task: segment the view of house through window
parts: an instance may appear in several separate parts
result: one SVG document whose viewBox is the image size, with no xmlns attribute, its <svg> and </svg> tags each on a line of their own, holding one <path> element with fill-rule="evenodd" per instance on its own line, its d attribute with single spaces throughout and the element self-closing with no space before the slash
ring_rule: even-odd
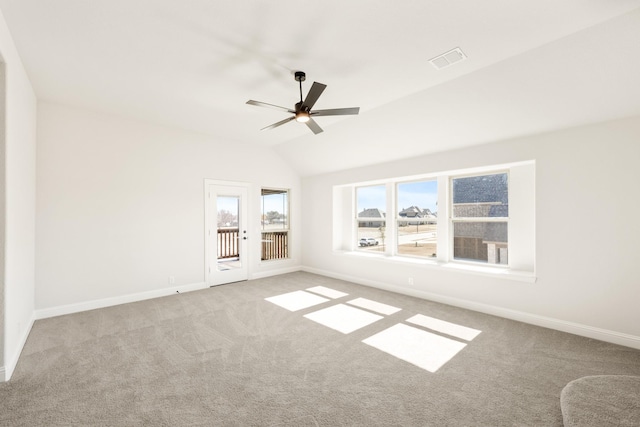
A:
<svg viewBox="0 0 640 427">
<path fill-rule="evenodd" d="M 410 182 L 397 184 L 397 216 L 396 220 L 397 228 L 397 254 L 404 255 L 426 257 L 437 257 L 437 211 L 438 189 L 436 180 L 428 180 L 430 181 Z"/>
<path fill-rule="evenodd" d="M 357 225 L 357 244 L 358 248 L 363 250 L 383 252 L 386 243 L 386 216 L 385 212 L 386 204 L 386 185 L 356 187 Z"/>
<path fill-rule="evenodd" d="M 525 161 L 516 163 L 427 174 L 390 178 L 383 182 L 379 181 L 345 184 L 334 187 L 334 227 L 333 250 L 385 255 L 379 259 L 435 267 L 443 267 L 500 274 L 523 273 L 522 278 L 535 271 L 535 161 Z"/>
<path fill-rule="evenodd" d="M 497 174 L 452 178 L 452 218 L 454 243 L 453 256 L 455 260 L 469 260 L 483 262 L 491 264 L 508 264 L 508 190 L 508 176 L 506 172 Z"/>
<path fill-rule="evenodd" d="M 267 260 L 284 259 L 289 257 L 289 191 L 285 189 L 273 189 L 263 188 L 261 191 L 261 232 L 262 236 L 261 251 L 261 260 Z"/>
</svg>

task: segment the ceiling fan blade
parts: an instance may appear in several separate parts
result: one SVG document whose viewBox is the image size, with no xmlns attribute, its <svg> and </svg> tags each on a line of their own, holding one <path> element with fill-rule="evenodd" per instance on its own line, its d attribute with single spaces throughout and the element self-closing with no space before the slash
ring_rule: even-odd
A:
<svg viewBox="0 0 640 427">
<path fill-rule="evenodd" d="M 359 107 L 355 107 L 351 108 L 345 108 L 333 109 L 317 110 L 310 112 L 310 115 L 315 116 L 327 116 L 350 115 L 355 115 L 359 114 Z"/>
<path fill-rule="evenodd" d="M 286 119 L 280 121 L 268 126 L 261 129 L 262 130 L 267 130 L 275 128 L 291 121 L 295 119 L 295 116 L 293 116 Z"/>
<path fill-rule="evenodd" d="M 318 134 L 324 131 L 322 129 L 313 119 L 309 119 L 306 123 L 307 126 L 312 130 L 314 134 Z"/>
<path fill-rule="evenodd" d="M 258 101 L 250 100 L 245 103 L 247 104 L 262 107 L 270 108 L 288 112 L 291 113 L 295 113 L 295 111 L 288 108 L 275 105 L 262 102 Z"/>
<path fill-rule="evenodd" d="M 327 86 L 321 83 L 314 82 L 305 99 L 303 105 L 311 109 Z"/>
</svg>

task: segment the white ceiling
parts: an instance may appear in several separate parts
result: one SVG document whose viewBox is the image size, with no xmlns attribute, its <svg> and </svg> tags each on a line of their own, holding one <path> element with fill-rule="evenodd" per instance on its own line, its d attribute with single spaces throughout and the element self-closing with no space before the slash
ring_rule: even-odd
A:
<svg viewBox="0 0 640 427">
<path fill-rule="evenodd" d="M 0 6 L 37 95 L 41 100 L 126 116 L 208 134 L 222 141 L 275 147 L 302 175 L 315 174 L 632 115 L 640 115 L 640 0 L 447 0 L 410 0 L 401 3 L 375 0 L 296 2 L 177 0 L 0 0 Z M 245 105 L 249 98 L 291 108 L 300 96 L 292 72 L 298 70 L 306 71 L 305 94 L 313 80 L 328 84 L 315 109 L 361 106 L 360 116 L 316 118 L 326 132 L 314 136 L 305 126 L 294 122 L 262 133 L 259 129 L 287 117 L 287 113 Z M 469 58 L 442 70 L 435 70 L 427 60 L 458 46 Z"/>
</svg>

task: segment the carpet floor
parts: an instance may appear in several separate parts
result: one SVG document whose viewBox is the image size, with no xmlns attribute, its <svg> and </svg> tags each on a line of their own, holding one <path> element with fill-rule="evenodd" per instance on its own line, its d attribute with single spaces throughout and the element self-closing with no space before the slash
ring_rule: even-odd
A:
<svg viewBox="0 0 640 427">
<path fill-rule="evenodd" d="M 490 426 L 561 426 L 560 392 L 568 382 L 587 375 L 640 375 L 640 351 L 633 349 L 312 274 L 300 272 L 36 321 L 10 382 L 0 384 L 0 426 Z"/>
</svg>

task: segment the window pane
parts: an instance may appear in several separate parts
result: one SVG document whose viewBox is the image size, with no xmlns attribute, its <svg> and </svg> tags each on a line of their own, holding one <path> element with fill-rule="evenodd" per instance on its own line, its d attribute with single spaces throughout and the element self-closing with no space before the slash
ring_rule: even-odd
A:
<svg viewBox="0 0 640 427">
<path fill-rule="evenodd" d="M 386 200 L 386 188 L 384 184 L 376 186 L 360 187 L 356 188 L 357 212 L 357 221 L 358 225 L 357 240 L 358 238 L 357 246 L 361 249 L 371 251 L 384 251 L 386 235 L 386 216 L 385 212 Z"/>
<path fill-rule="evenodd" d="M 216 202 L 218 211 L 217 214 L 217 228 L 230 227 L 238 228 L 239 197 L 231 196 L 218 196 Z"/>
<path fill-rule="evenodd" d="M 476 176 L 470 177 L 456 178 L 452 180 L 453 184 L 453 217 L 508 217 L 508 178 L 506 173 Z"/>
<path fill-rule="evenodd" d="M 362 225 L 358 227 L 358 233 L 357 237 L 358 241 L 358 248 L 369 251 L 380 252 L 384 252 L 384 248 L 386 241 L 386 225 L 384 220 L 371 225 Z M 372 224 L 363 222 L 360 224 Z"/>
<path fill-rule="evenodd" d="M 507 232 L 508 226 L 506 222 L 454 222 L 454 259 L 459 260 L 469 260 L 482 262 L 492 264 L 508 264 L 508 239 Z"/>
<path fill-rule="evenodd" d="M 282 190 L 262 189 L 261 206 L 262 216 L 261 221 L 263 230 L 284 229 L 288 229 L 288 190 Z"/>
<path fill-rule="evenodd" d="M 397 253 L 401 255 L 407 255 L 427 257 L 436 257 L 437 251 L 437 181 L 421 181 L 423 182 L 400 183 L 397 187 L 397 205 L 398 209 L 397 222 L 397 238 L 398 242 Z"/>
<path fill-rule="evenodd" d="M 261 260 L 287 259 L 289 254 L 288 239 L 289 217 L 288 190 L 274 189 L 261 189 L 261 223 L 262 229 L 261 256 Z"/>
</svg>

